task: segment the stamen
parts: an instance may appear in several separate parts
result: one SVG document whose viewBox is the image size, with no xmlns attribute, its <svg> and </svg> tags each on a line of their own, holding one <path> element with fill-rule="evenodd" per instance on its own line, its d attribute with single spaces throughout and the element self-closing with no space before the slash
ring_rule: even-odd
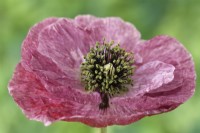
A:
<svg viewBox="0 0 200 133">
<path fill-rule="evenodd" d="M 120 45 L 113 46 L 114 42 L 115 41 L 111 41 L 113 42 L 100 44 L 101 43 L 97 42 L 95 47 L 90 49 L 90 52 L 85 56 L 84 57 L 85 61 L 81 65 L 81 77 L 82 81 L 85 85 L 85 90 L 88 91 L 96 91 L 100 93 L 102 101 L 99 106 L 100 109 L 104 109 L 108 107 L 109 107 L 109 97 L 126 92 L 128 91 L 128 87 L 129 85 L 133 85 L 133 80 L 131 79 L 131 75 L 133 75 L 134 68 L 133 64 L 134 62 L 133 53 L 126 52 L 124 49 L 120 48 Z"/>
</svg>

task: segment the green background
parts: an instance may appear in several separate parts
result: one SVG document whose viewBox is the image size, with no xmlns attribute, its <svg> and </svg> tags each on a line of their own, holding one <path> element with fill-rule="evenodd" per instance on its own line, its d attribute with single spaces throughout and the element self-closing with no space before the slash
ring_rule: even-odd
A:
<svg viewBox="0 0 200 133">
<path fill-rule="evenodd" d="M 149 39 L 159 34 L 166 34 L 174 37 L 184 44 L 187 49 L 192 53 L 195 62 L 197 75 L 200 74 L 200 0 L 118 0 L 40 0 L 0 0 L 0 133 L 98 133 L 100 129 L 92 128 L 80 123 L 68 122 L 57 122 L 47 127 L 45 127 L 42 123 L 27 120 L 8 93 L 7 86 L 8 82 L 11 77 L 16 64 L 20 59 L 20 50 L 21 44 L 31 26 L 45 18 L 53 16 L 62 17 L 68 17 L 73 18 L 77 15 L 84 14 L 92 14 L 99 17 L 118 16 L 125 20 L 134 24 L 141 33 L 143 39 Z M 191 99 L 173 111 L 163 114 L 145 118 L 135 123 L 125 126 L 112 126 L 108 128 L 108 133 L 119 133 L 123 132 L 128 133 L 200 133 L 200 96 L 199 92 L 200 83 L 197 81 L 196 93 Z"/>
</svg>

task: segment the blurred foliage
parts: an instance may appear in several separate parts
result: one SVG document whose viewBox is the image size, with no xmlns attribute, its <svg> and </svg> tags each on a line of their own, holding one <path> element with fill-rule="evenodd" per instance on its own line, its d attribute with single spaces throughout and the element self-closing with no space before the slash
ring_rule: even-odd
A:
<svg viewBox="0 0 200 133">
<path fill-rule="evenodd" d="M 92 128 L 80 123 L 70 122 L 57 122 L 48 127 L 43 126 L 41 122 L 30 121 L 23 115 L 8 93 L 7 86 L 8 82 L 11 77 L 16 64 L 20 58 L 20 50 L 21 44 L 31 26 L 45 18 L 52 16 L 73 18 L 77 15 L 84 14 L 92 14 L 99 17 L 112 16 L 117 16 L 132 23 L 140 30 L 143 39 L 149 39 L 158 34 L 166 34 L 174 37 L 181 41 L 192 54 L 196 65 L 197 75 L 200 75 L 200 54 L 199 50 L 200 34 L 200 1 L 198 0 L 119 0 L 59 0 L 55 1 L 51 0 L 0 0 L 0 79 L 0 133 L 57 133 L 76 133 L 80 132 L 85 133 L 98 133 L 97 129 Z M 145 118 L 135 123 L 125 126 L 115 126 L 109 127 L 108 132 L 111 133 L 119 133 L 123 132 L 130 133 L 199 133 L 200 129 L 199 125 L 200 121 L 200 116 L 198 112 L 200 109 L 200 99 L 199 92 L 200 83 L 197 82 L 196 92 L 194 96 L 188 101 L 175 110 L 171 112 L 151 117 Z"/>
</svg>

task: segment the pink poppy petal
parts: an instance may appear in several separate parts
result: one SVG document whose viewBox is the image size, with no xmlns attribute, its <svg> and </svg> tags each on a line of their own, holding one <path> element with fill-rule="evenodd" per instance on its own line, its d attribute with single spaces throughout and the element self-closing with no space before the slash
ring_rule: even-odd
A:
<svg viewBox="0 0 200 133">
<path fill-rule="evenodd" d="M 74 24 L 66 19 L 61 19 L 56 23 L 48 27 L 41 31 L 38 38 L 38 42 L 39 42 L 37 50 L 43 55 L 44 55 L 52 60 L 57 64 L 59 68 L 63 70 L 64 73 L 68 74 L 68 73 L 70 69 L 74 69 L 74 71 L 78 71 L 75 69 L 78 68 L 79 70 L 80 65 L 83 61 L 83 57 L 89 50 L 89 46 L 87 42 L 90 40 L 87 37 L 87 33 L 86 33 L 78 28 L 76 28 Z"/>
<path fill-rule="evenodd" d="M 31 119 L 44 122 L 46 126 L 47 125 L 48 125 L 55 121 L 60 120 L 65 120 L 67 119 L 75 121 L 79 121 L 79 119 L 84 122 L 86 117 L 90 116 L 90 110 L 92 110 L 94 105 L 98 105 L 96 101 L 100 101 L 99 95 L 96 93 L 90 94 L 89 93 L 87 97 L 81 96 L 81 93 L 77 93 L 75 96 L 75 93 L 71 93 L 70 97 L 64 98 L 60 98 L 56 97 L 47 91 L 45 87 L 40 81 L 36 75 L 32 72 L 26 71 L 21 64 L 17 65 L 15 72 L 11 81 L 9 84 L 9 91 L 18 105 L 20 106 L 22 110 L 29 119 Z M 92 113 L 92 115 L 96 116 Z"/>
<path fill-rule="evenodd" d="M 27 71 L 19 64 L 16 69 L 16 71 L 11 82 L 9 86 L 10 93 L 14 98 L 28 118 L 44 122 L 47 125 L 53 122 L 58 120 L 75 121 L 80 121 L 86 124 L 97 127 L 103 127 L 114 124 L 124 124 L 128 122 L 132 122 L 140 119 L 143 116 L 140 114 L 131 114 L 135 118 L 130 119 L 126 114 L 127 113 L 129 115 L 133 109 L 130 109 L 129 112 L 120 112 L 124 110 L 122 104 L 120 108 L 115 102 L 116 101 L 111 101 L 110 109 L 109 107 L 106 111 L 99 110 L 98 106 L 101 100 L 100 99 L 99 94 L 95 93 L 91 94 L 84 94 L 81 92 L 77 92 L 74 90 L 68 89 L 68 91 L 59 93 L 61 96 L 59 97 L 47 91 L 46 87 L 48 88 L 51 86 L 44 86 L 39 79 L 40 78 L 33 73 Z M 160 67 L 165 70 L 164 67 L 165 64 L 160 63 L 162 62 L 157 62 L 154 68 L 154 70 L 159 63 L 161 64 Z M 54 86 L 50 85 L 59 91 L 59 87 Z M 166 67 L 171 67 L 166 64 L 165 68 Z M 140 67 L 145 71 L 145 65 L 144 68 Z M 138 70 L 139 74 L 142 70 Z M 65 97 L 61 94 L 64 93 Z M 147 67 L 151 65 L 146 65 Z M 123 104 L 126 105 L 128 104 Z"/>
<path fill-rule="evenodd" d="M 83 60 L 83 55 L 89 51 L 90 43 L 90 39 L 84 31 L 76 27 L 72 22 L 72 20 L 62 18 L 60 19 L 53 19 L 57 21 L 54 21 L 45 27 L 40 27 L 41 23 L 48 24 L 45 20 L 37 25 L 32 29 L 33 33 L 30 33 L 25 40 L 23 45 L 22 58 L 22 64 L 27 70 L 34 71 L 39 76 L 43 78 L 43 80 L 47 80 L 50 83 L 59 84 L 68 86 L 72 86 L 75 88 L 83 89 L 80 84 L 80 65 Z M 44 85 L 47 81 L 43 81 Z M 34 48 L 29 46 L 34 45 Z M 29 58 L 27 58 L 26 53 Z M 31 35 L 34 34 L 34 37 Z"/>
<path fill-rule="evenodd" d="M 138 30 L 131 24 L 127 22 L 125 22 L 121 19 L 116 17 L 102 18 L 96 18 L 92 16 L 80 16 L 76 18 L 77 23 L 79 23 L 85 26 L 83 26 L 86 32 L 87 31 L 91 35 L 94 40 L 101 42 L 105 39 L 107 43 L 108 42 L 114 39 L 115 43 L 120 43 L 121 46 L 126 49 L 130 51 L 134 51 L 134 48 L 136 48 L 136 46 L 140 41 L 140 34 Z M 86 27 L 86 23 L 88 24 Z M 90 20 L 92 21 L 89 21 Z"/>
<path fill-rule="evenodd" d="M 149 92 L 151 90 L 159 88 L 159 87 L 172 81 L 173 79 L 174 66 L 158 61 L 153 61 L 148 63 L 147 63 L 136 69 L 135 73 L 134 78 L 135 79 L 133 88 L 130 89 L 128 93 L 121 96 L 115 97 L 111 99 L 110 100 L 110 106 L 103 115 L 97 115 L 100 113 L 96 112 L 96 113 L 98 120 L 94 119 L 93 121 L 95 124 L 98 123 L 97 125 L 91 125 L 93 126 L 106 126 L 116 124 L 122 125 L 129 124 L 140 119 L 145 116 L 148 115 L 149 112 L 141 108 L 144 106 L 139 104 L 145 101 L 144 100 L 143 98 L 145 94 Z M 90 122 L 86 123 L 87 124 L 91 124 L 91 121 L 87 120 Z M 146 107 L 146 102 L 145 105 Z"/>
<path fill-rule="evenodd" d="M 23 60 L 22 58 L 24 66 L 28 66 L 27 65 L 29 61 L 32 57 L 32 54 L 36 49 L 38 45 L 38 33 L 43 29 L 46 27 L 47 27 L 53 23 L 55 23 L 57 20 L 57 18 L 48 18 L 39 23 L 33 26 L 29 31 L 28 35 L 27 35 L 25 40 L 23 41 L 22 50 L 22 54 Z"/>
<path fill-rule="evenodd" d="M 132 112 L 137 109 L 134 104 L 138 104 L 137 101 L 140 100 L 141 96 L 148 92 L 152 89 L 154 89 L 158 88 L 164 84 L 166 84 L 173 80 L 173 73 L 175 68 L 171 65 L 158 61 L 153 61 L 148 63 L 147 63 L 142 66 L 136 70 L 134 78 L 138 80 L 135 81 L 134 89 L 133 87 L 128 94 L 122 95 L 121 97 L 117 97 L 110 99 L 110 107 L 104 112 L 98 109 L 98 105 L 93 107 L 93 109 L 91 109 L 89 114 L 84 114 L 87 116 L 86 119 L 83 119 L 79 118 L 79 121 L 83 121 L 82 122 L 92 126 L 99 127 L 104 127 L 110 125 L 117 124 L 122 125 L 126 124 L 131 123 L 140 119 L 146 115 L 145 112 L 134 112 L 136 113 Z M 130 99 L 128 98 L 132 98 L 137 99 L 132 103 L 129 102 L 121 104 L 120 102 L 125 100 L 123 99 Z M 72 120 L 78 119 L 74 117 L 74 119 Z M 69 118 L 66 120 L 70 120 Z M 83 109 L 82 112 L 84 112 Z"/>
<path fill-rule="evenodd" d="M 10 93 L 13 97 L 16 102 L 21 108 L 23 112 L 28 118 L 38 120 L 46 123 L 47 121 L 47 124 L 49 120 L 47 116 L 46 118 L 46 113 L 48 112 L 46 102 L 47 100 L 45 99 L 49 99 L 50 95 L 47 93 L 45 89 L 41 83 L 36 77 L 33 73 L 26 71 L 21 64 L 18 64 L 15 71 L 15 72 L 12 79 L 9 84 L 9 91 Z"/>
<path fill-rule="evenodd" d="M 87 28 L 88 24 L 89 25 L 94 21 L 98 19 L 99 18 L 94 17 L 96 16 L 88 15 L 79 15 L 81 16 L 76 16 L 74 20 L 76 25 L 83 29 Z"/>
<path fill-rule="evenodd" d="M 141 51 L 140 49 L 139 53 L 143 60 L 143 63 L 151 61 L 157 60 L 173 65 L 175 68 L 174 76 L 174 80 L 171 83 L 164 86 L 153 92 L 156 92 L 167 91 L 175 89 L 178 87 L 182 86 L 186 79 L 190 81 L 189 84 L 192 84 L 190 85 L 194 86 L 195 76 L 196 78 L 193 61 L 190 52 L 189 54 L 185 48 L 184 48 L 182 44 L 175 39 L 168 36 L 158 36 L 148 41 L 144 42 L 144 44 L 140 45 L 141 47 Z M 189 88 L 194 91 L 194 87 Z M 190 95 L 192 95 L 191 92 Z"/>
<path fill-rule="evenodd" d="M 98 18 L 89 15 L 85 16 L 78 16 L 75 20 L 60 18 L 55 18 L 47 19 L 33 27 L 23 43 L 22 50 L 22 59 L 16 69 L 12 79 L 9 84 L 9 92 L 28 118 L 44 122 L 47 125 L 57 120 L 70 121 L 79 121 L 91 126 L 100 127 L 116 124 L 122 125 L 131 123 L 144 117 L 172 110 L 188 99 L 194 93 L 195 81 L 195 75 L 193 62 L 190 55 L 181 44 L 174 39 L 166 36 L 159 36 L 147 41 L 140 40 L 140 34 L 134 26 L 118 18 Z M 137 68 L 133 77 L 134 81 L 134 86 L 130 88 L 128 93 L 110 98 L 109 103 L 109 108 L 100 111 L 99 106 L 101 99 L 98 92 L 86 92 L 80 81 L 80 65 L 83 61 L 83 57 L 97 41 L 101 41 L 105 37 L 106 41 L 113 40 L 120 43 L 122 47 L 129 51 L 133 51 L 136 59 L 135 64 Z"/>
<path fill-rule="evenodd" d="M 60 19 L 55 23 L 42 30 L 39 34 L 38 39 L 38 47 L 37 49 L 38 53 L 44 56 L 44 61 L 47 60 L 45 57 L 52 61 L 62 73 L 63 74 L 58 74 L 56 69 L 55 71 L 55 75 L 57 72 L 57 76 L 52 75 L 52 83 L 53 82 L 58 82 L 67 87 L 70 86 L 73 88 L 76 88 L 83 89 L 83 88 L 80 81 L 80 66 L 83 61 L 83 56 L 89 51 L 90 45 L 90 39 L 85 31 L 82 30 L 78 28 L 73 24 L 71 20 L 69 21 L 66 19 Z M 45 80 L 47 79 L 49 82 L 49 76 L 51 76 L 46 74 L 46 65 L 43 65 L 43 71 L 38 71 L 38 74 Z M 39 60 L 43 58 L 41 58 L 36 59 Z M 33 64 L 35 64 L 34 61 Z M 54 90 L 53 93 L 55 93 Z"/>
<path fill-rule="evenodd" d="M 41 55 L 37 50 L 38 45 L 39 43 L 38 38 L 41 31 L 60 20 L 61 19 L 55 18 L 48 18 L 37 24 L 30 30 L 26 38 L 23 43 L 22 48 L 22 64 L 27 70 L 31 71 L 38 72 L 38 76 L 48 77 L 48 81 L 50 82 L 54 82 L 57 79 L 61 79 L 56 81 L 61 82 L 63 83 L 63 79 L 66 79 L 66 81 L 69 81 L 64 83 L 69 83 L 69 82 L 73 83 L 73 81 L 76 82 L 74 79 L 70 80 L 70 77 L 67 77 L 55 63 L 50 59 L 45 56 Z M 46 67 L 47 66 L 49 67 Z"/>
<path fill-rule="evenodd" d="M 134 83 L 133 87 L 132 87 L 126 95 L 127 96 L 132 97 L 140 95 L 144 95 L 144 94 L 152 91 L 156 89 L 157 89 L 163 85 L 167 84 L 173 80 L 174 78 L 174 72 L 175 68 L 173 65 L 164 63 L 160 61 L 152 61 L 147 63 L 146 63 L 136 69 L 133 77 Z"/>
<path fill-rule="evenodd" d="M 141 95 L 135 95 L 139 92 L 134 93 L 133 97 L 114 98 L 112 101 L 113 106 L 119 110 L 120 114 L 123 113 L 130 116 L 128 120 L 124 118 L 124 120 L 120 119 L 126 124 L 130 123 L 136 120 L 135 116 L 139 115 L 140 117 L 149 116 L 169 111 L 175 108 L 187 100 L 193 95 L 195 87 L 195 80 L 196 78 L 194 69 L 194 65 L 190 54 L 186 50 L 179 42 L 172 38 L 165 36 L 160 36 L 152 39 L 152 40 L 145 42 L 139 54 L 140 54 L 143 59 L 144 65 L 150 61 L 158 60 L 166 63 L 170 65 L 175 67 L 174 76 L 173 80 L 170 82 L 165 83 L 167 84 L 162 84 L 162 86 L 152 87 L 155 89 L 149 89 L 149 86 L 146 87 L 146 91 L 139 93 Z M 121 124 L 120 122 L 119 120 L 119 124 Z"/>
</svg>

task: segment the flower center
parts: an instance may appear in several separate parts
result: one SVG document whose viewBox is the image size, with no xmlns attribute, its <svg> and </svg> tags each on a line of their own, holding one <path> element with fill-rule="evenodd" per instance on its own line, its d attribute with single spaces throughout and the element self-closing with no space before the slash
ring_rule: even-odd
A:
<svg viewBox="0 0 200 133">
<path fill-rule="evenodd" d="M 99 106 L 100 110 L 108 107 L 109 106 L 108 101 L 109 97 L 128 91 L 128 86 L 133 84 L 133 80 L 131 79 L 131 75 L 133 75 L 134 66 L 133 65 L 134 61 L 133 57 L 133 53 L 126 52 L 124 49 L 120 48 L 120 45 L 113 46 L 114 42 L 112 41 L 113 42 L 100 44 L 101 43 L 97 42 L 95 47 L 91 48 L 89 53 L 85 56 L 84 57 L 85 61 L 81 65 L 81 79 L 85 86 L 85 90 L 90 91 L 95 91 L 100 93 L 102 99 L 102 103 Z"/>
</svg>

